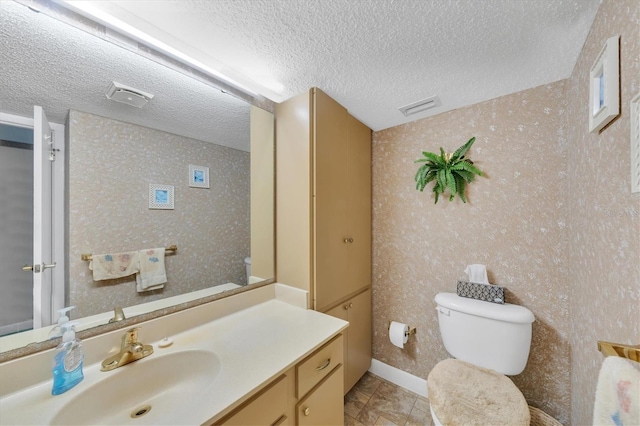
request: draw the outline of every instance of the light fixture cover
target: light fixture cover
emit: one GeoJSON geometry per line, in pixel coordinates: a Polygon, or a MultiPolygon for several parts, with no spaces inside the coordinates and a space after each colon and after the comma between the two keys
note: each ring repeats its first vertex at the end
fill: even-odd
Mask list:
{"type": "Polygon", "coordinates": [[[106,92],[106,97],[112,100],[130,105],[136,107],[141,108],[149,102],[155,95],[115,82],[111,82],[106,92]]]}

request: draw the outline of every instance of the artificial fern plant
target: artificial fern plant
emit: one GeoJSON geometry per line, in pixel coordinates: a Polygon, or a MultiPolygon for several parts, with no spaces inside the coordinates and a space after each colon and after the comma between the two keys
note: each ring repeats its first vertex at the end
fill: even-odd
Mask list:
{"type": "Polygon", "coordinates": [[[435,181],[433,192],[435,196],[435,203],[437,203],[441,194],[448,190],[450,194],[449,201],[453,200],[456,194],[466,203],[465,191],[466,185],[474,180],[476,175],[482,176],[482,172],[478,168],[474,166],[472,161],[464,157],[475,141],[475,137],[472,137],[469,141],[460,147],[452,154],[446,153],[442,147],[440,149],[440,155],[430,152],[423,151],[424,158],[417,159],[415,163],[424,163],[419,167],[415,176],[416,188],[422,192],[427,184],[432,181],[435,181]]]}

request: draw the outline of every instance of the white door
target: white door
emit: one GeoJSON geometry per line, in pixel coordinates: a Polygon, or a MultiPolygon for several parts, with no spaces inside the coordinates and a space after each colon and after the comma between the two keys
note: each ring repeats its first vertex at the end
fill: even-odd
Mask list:
{"type": "Polygon", "coordinates": [[[34,106],[34,206],[33,260],[32,268],[33,274],[33,313],[34,329],[52,324],[52,305],[53,273],[52,269],[55,265],[52,255],[52,246],[53,242],[52,233],[52,183],[53,179],[52,168],[55,152],[53,133],[41,106],[34,106]]]}
{"type": "Polygon", "coordinates": [[[64,276],[64,208],[65,192],[64,188],[65,126],[57,123],[48,123],[40,107],[35,107],[33,117],[24,117],[0,112],[0,122],[7,133],[2,132],[8,139],[0,147],[3,151],[0,158],[0,284],[0,335],[10,334],[51,324],[57,310],[64,307],[65,299],[64,276]],[[34,144],[31,148],[26,148],[25,132],[15,129],[30,129],[38,137],[29,136],[29,145],[34,144]],[[50,265],[57,262],[57,267],[43,269],[43,265],[50,265]],[[27,221],[23,219],[27,213],[32,220],[27,221]],[[54,145],[50,145],[52,128],[54,145]],[[51,154],[55,154],[55,161],[50,161],[51,154]],[[27,180],[25,172],[32,177],[27,180]],[[42,229],[49,229],[44,235],[42,229]]]}

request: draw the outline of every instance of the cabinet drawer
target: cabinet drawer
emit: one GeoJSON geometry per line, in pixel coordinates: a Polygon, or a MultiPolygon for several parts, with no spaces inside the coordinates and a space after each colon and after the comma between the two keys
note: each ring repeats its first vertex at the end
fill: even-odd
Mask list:
{"type": "Polygon", "coordinates": [[[336,425],[340,426],[344,424],[343,389],[343,368],[340,364],[328,377],[303,400],[296,405],[296,424],[301,426],[320,425],[324,426],[329,425],[336,425]]]}
{"type": "Polygon", "coordinates": [[[339,335],[331,341],[315,352],[296,366],[296,397],[301,398],[311,389],[339,365],[343,363],[344,356],[343,345],[343,336],[339,335]]]}
{"type": "Polygon", "coordinates": [[[239,408],[236,412],[214,424],[219,425],[266,425],[281,424],[286,419],[285,415],[288,403],[287,398],[287,383],[286,376],[283,375],[239,408]]]}

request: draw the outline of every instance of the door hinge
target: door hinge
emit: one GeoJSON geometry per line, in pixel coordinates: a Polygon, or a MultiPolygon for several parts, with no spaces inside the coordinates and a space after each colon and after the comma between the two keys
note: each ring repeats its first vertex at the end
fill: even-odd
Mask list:
{"type": "Polygon", "coordinates": [[[59,152],[60,150],[55,148],[54,141],[54,133],[52,130],[50,134],[45,138],[48,139],[49,151],[49,161],[54,162],[56,159],[56,152],[59,152]]]}

